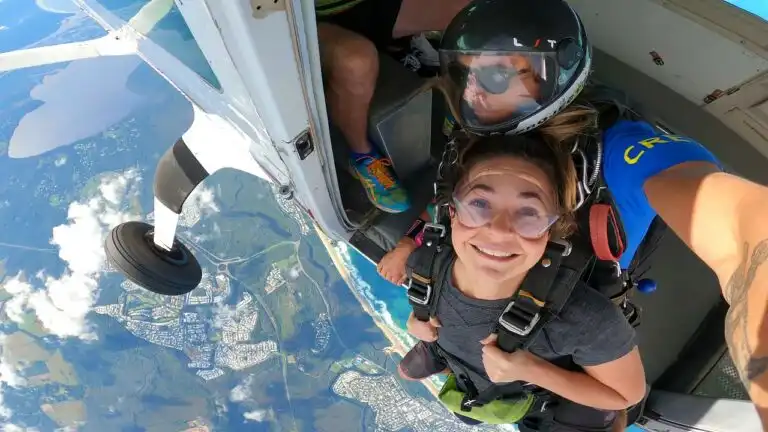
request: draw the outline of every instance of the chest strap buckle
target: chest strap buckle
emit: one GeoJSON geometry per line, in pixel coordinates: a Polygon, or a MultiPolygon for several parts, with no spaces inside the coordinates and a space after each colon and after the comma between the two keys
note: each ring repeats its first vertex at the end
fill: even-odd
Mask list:
{"type": "Polygon", "coordinates": [[[414,279],[413,277],[409,279],[407,294],[408,298],[414,303],[418,305],[424,306],[428,305],[431,299],[432,293],[432,285],[428,283],[424,284],[418,282],[414,283],[414,279]]]}
{"type": "Polygon", "coordinates": [[[515,301],[511,301],[507,306],[499,318],[499,324],[505,329],[510,332],[522,336],[528,336],[542,318],[539,312],[532,314],[519,308],[515,308],[515,301]]]}

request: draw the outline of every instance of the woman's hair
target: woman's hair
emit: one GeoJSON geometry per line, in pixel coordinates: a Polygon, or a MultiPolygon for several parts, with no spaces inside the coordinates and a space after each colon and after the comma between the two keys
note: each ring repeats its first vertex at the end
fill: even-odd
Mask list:
{"type": "Polygon", "coordinates": [[[575,102],[550,119],[542,124],[537,130],[544,138],[569,152],[573,149],[576,140],[580,137],[594,134],[598,128],[598,111],[589,105],[575,102]]]}
{"type": "Polygon", "coordinates": [[[456,165],[445,173],[438,185],[437,205],[449,203],[455,188],[466,176],[473,167],[482,162],[498,157],[512,157],[521,159],[538,167],[545,173],[555,189],[556,211],[561,216],[551,229],[551,233],[554,238],[565,238],[575,230],[574,213],[577,201],[577,176],[575,167],[569,151],[564,151],[559,144],[543,137],[537,131],[522,135],[499,135],[487,137],[472,137],[468,143],[458,143],[461,148],[456,165]]]}

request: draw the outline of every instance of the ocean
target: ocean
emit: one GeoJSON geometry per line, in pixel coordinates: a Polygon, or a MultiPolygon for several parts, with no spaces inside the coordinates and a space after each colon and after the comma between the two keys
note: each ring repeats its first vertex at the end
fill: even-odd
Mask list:
{"type": "Polygon", "coordinates": [[[351,247],[347,247],[343,255],[345,260],[351,265],[350,271],[355,279],[359,289],[372,305],[377,312],[381,314],[384,321],[393,321],[400,329],[405,329],[407,320],[411,312],[411,308],[406,296],[406,292],[404,288],[392,284],[378,275],[376,268],[373,264],[351,247]]]}

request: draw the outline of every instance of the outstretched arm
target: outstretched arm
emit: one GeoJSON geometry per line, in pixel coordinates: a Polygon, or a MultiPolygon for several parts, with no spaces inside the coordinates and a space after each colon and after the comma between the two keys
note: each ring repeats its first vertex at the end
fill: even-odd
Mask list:
{"type": "Polygon", "coordinates": [[[403,236],[393,249],[387,252],[377,265],[377,271],[383,278],[396,285],[401,285],[405,283],[406,279],[406,264],[408,259],[411,254],[418,246],[415,237],[422,232],[424,223],[432,219],[426,209],[420,216],[418,221],[414,223],[405,236],[403,236]]]}
{"type": "Polygon", "coordinates": [[[712,164],[701,162],[689,162],[670,168],[645,181],[644,190],[652,206],[670,227],[717,275],[724,296],[730,305],[726,320],[726,339],[736,367],[745,386],[757,408],[763,424],[768,428],[768,338],[768,268],[765,264],[768,259],[768,188],[736,176],[721,172],[712,164]]]}

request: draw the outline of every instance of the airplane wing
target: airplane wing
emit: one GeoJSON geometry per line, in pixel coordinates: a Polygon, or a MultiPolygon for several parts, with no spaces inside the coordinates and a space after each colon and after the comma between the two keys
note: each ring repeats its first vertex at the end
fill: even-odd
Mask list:
{"type": "Polygon", "coordinates": [[[19,69],[104,56],[115,56],[132,55],[138,53],[134,34],[149,32],[165,16],[170,12],[173,5],[173,0],[152,0],[140,9],[127,23],[95,2],[84,0],[73,0],[80,8],[106,30],[109,34],[88,41],[20,49],[0,54],[0,73],[19,69]]]}

